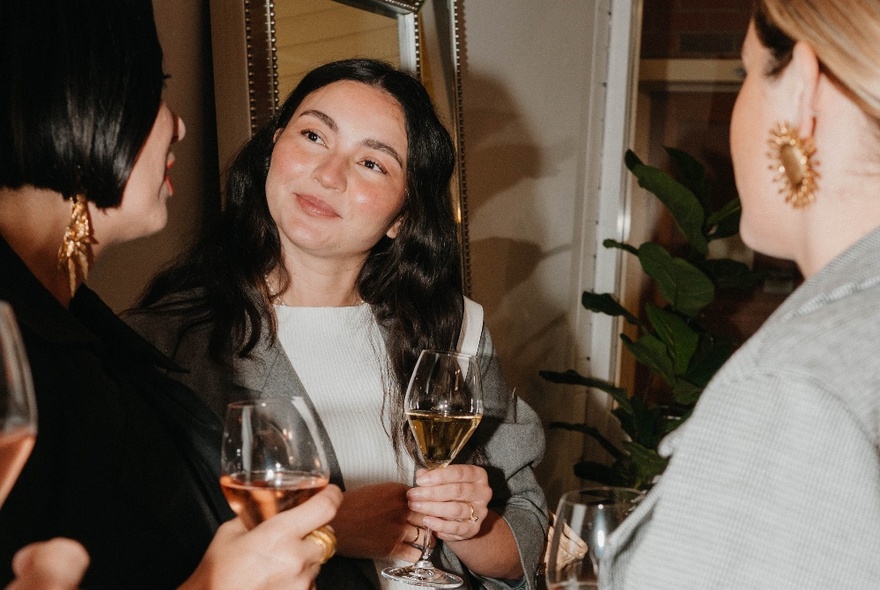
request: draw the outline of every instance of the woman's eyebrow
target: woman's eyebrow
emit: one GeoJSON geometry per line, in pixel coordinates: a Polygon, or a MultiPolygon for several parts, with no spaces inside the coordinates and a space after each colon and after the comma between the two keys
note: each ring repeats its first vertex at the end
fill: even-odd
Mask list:
{"type": "Polygon", "coordinates": [[[325,124],[333,131],[338,131],[338,127],[335,120],[325,113],[314,109],[304,111],[300,114],[300,118],[306,115],[310,115],[315,117],[319,119],[325,124]]]}
{"type": "Polygon", "coordinates": [[[403,162],[401,157],[395,149],[386,143],[373,139],[366,139],[362,143],[367,147],[385,152],[395,159],[403,169],[403,162]]]}

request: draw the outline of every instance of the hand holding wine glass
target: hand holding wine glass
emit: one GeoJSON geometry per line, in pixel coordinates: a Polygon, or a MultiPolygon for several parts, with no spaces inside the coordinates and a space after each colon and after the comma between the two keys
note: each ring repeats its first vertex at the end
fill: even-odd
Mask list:
{"type": "MultiPolygon", "coordinates": [[[[221,455],[221,487],[232,509],[249,529],[281,512],[298,506],[325,488],[329,482],[329,467],[312,416],[300,398],[263,400],[233,403],[228,406],[221,455]]],[[[307,536],[324,548],[323,564],[335,553],[336,539],[332,529],[322,525],[307,536]]]]}
{"type": "MultiPolygon", "coordinates": [[[[482,384],[478,365],[474,356],[452,352],[423,351],[420,355],[408,386],[404,404],[408,420],[418,447],[423,464],[429,469],[443,469],[452,461],[474,432],[482,417],[482,384]]],[[[433,549],[431,542],[432,534],[428,529],[425,533],[425,545],[420,560],[411,566],[399,568],[386,568],[382,573],[387,578],[418,586],[438,588],[455,588],[463,584],[460,577],[436,568],[430,560],[433,549]]],[[[469,519],[475,517],[472,505],[469,519]]]]}

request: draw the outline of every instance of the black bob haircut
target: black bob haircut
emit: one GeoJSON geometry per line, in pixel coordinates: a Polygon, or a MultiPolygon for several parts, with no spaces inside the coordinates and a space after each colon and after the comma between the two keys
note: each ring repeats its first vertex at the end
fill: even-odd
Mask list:
{"type": "Polygon", "coordinates": [[[1,186],[15,189],[27,184],[61,193],[66,199],[80,193],[101,208],[118,206],[132,167],[151,130],[160,107],[163,84],[162,51],[157,37],[151,0],[1,0],[0,5],[0,181],[1,186]]]}

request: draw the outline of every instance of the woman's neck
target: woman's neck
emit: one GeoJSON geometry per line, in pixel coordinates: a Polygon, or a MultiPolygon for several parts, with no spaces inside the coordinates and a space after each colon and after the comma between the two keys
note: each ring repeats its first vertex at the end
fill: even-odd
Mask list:
{"type": "MultiPolygon", "coordinates": [[[[286,256],[285,263],[290,279],[289,285],[285,291],[276,295],[275,302],[282,305],[293,307],[339,307],[356,305],[362,302],[357,286],[357,280],[363,264],[342,264],[335,261],[297,256],[286,256]]],[[[269,275],[270,286],[275,292],[279,282],[276,277],[269,275]]]]}
{"type": "Polygon", "coordinates": [[[70,202],[64,200],[58,192],[26,186],[18,189],[0,188],[0,234],[45,288],[67,309],[71,299],[69,276],[66,269],[59,269],[57,258],[70,213],[70,202]]]}

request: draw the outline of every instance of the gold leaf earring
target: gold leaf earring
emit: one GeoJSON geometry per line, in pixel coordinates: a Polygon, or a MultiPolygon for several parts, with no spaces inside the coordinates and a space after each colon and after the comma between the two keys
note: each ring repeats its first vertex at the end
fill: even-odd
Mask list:
{"type": "Polygon", "coordinates": [[[819,163],[811,158],[817,152],[811,137],[801,138],[787,121],[776,125],[770,134],[769,144],[771,149],[767,154],[771,161],[770,169],[777,172],[777,176],[773,180],[781,183],[780,193],[785,195],[785,202],[790,202],[794,208],[804,207],[815,199],[816,181],[819,175],[815,168],[819,163]]]}
{"type": "Polygon", "coordinates": [[[58,269],[67,270],[69,278],[69,284],[71,296],[75,293],[79,279],[86,281],[90,262],[93,256],[92,249],[92,234],[85,195],[77,194],[72,200],[72,205],[69,223],[65,230],[61,246],[58,253],[58,269]]]}

